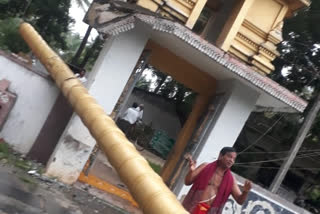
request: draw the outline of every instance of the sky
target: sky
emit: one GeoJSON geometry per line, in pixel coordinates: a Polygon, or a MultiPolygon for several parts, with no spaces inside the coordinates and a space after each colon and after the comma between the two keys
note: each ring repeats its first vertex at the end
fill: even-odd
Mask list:
{"type": "MultiPolygon", "coordinates": [[[[88,25],[82,21],[85,15],[85,11],[81,8],[73,1],[72,7],[71,7],[69,12],[71,17],[75,20],[74,26],[71,28],[74,33],[79,33],[81,38],[84,36],[87,29],[88,25]]],[[[156,79],[157,78],[152,76],[152,72],[148,70],[146,70],[143,75],[144,75],[146,79],[152,82],[154,82],[156,79]]],[[[96,30],[91,31],[90,40],[93,40],[98,34],[96,30]]],[[[155,85],[153,83],[151,87],[155,87],[155,85]]]]}
{"type": "MultiPolygon", "coordinates": [[[[73,2],[72,6],[69,11],[70,15],[75,21],[75,22],[72,28],[71,27],[73,33],[79,33],[81,38],[83,38],[86,32],[88,25],[82,21],[84,17],[86,12],[81,8],[73,1],[73,2]]],[[[151,84],[151,88],[153,88],[157,85],[154,85],[155,80],[157,79],[156,77],[152,76],[152,72],[150,70],[146,69],[143,74],[145,78],[146,79],[152,82],[154,82],[151,84]]],[[[93,30],[90,35],[90,40],[93,40],[98,34],[96,30],[93,30]]]]}
{"type": "MultiPolygon", "coordinates": [[[[81,38],[84,36],[87,29],[88,25],[82,21],[85,15],[85,11],[81,8],[73,1],[72,7],[71,7],[69,11],[70,15],[75,21],[75,23],[73,27],[71,28],[74,33],[79,33],[81,38]]],[[[96,30],[93,30],[91,33],[90,37],[91,39],[95,38],[98,34],[96,30]]]]}

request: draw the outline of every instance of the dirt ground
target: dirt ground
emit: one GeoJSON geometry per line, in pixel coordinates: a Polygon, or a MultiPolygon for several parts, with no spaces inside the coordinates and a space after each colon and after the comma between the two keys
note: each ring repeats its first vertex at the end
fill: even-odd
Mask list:
{"type": "MultiPolygon", "coordinates": [[[[44,166],[28,159],[12,150],[6,143],[0,141],[0,214],[31,214],[36,213],[49,214],[92,214],[99,213],[118,214],[123,213],[142,214],[142,212],[128,201],[116,196],[99,190],[87,184],[77,182],[72,185],[66,185],[57,181],[55,178],[49,178],[43,175],[44,166]]],[[[99,154],[95,165],[90,172],[116,186],[121,189],[128,190],[122,182],[103,154],[99,154]]],[[[162,167],[165,161],[147,151],[143,151],[142,155],[146,157],[149,161],[162,167]]]]}
{"type": "Polygon", "coordinates": [[[54,180],[41,176],[36,175],[33,170],[29,170],[29,173],[18,167],[2,162],[0,165],[0,214],[82,214],[91,214],[106,213],[115,214],[134,213],[126,210],[130,210],[125,207],[126,202],[124,202],[119,199],[113,198],[86,185],[80,183],[70,186],[65,185],[54,180]],[[119,208],[117,204],[122,206],[124,209],[119,208]]]}

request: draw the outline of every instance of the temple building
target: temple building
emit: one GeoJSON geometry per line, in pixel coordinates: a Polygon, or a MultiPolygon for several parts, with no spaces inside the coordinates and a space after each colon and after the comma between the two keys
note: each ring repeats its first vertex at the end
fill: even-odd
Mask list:
{"type": "MultiPolygon", "coordinates": [[[[198,163],[210,161],[218,157],[219,150],[226,146],[233,146],[252,111],[303,112],[308,103],[266,76],[275,69],[271,62],[279,55],[275,46],[282,41],[282,31],[283,19],[292,16],[294,12],[310,5],[309,0],[164,0],[112,1],[96,0],[91,5],[84,20],[87,24],[96,29],[105,42],[104,46],[91,72],[88,73],[85,85],[90,93],[104,109],[106,113],[112,115],[124,89],[130,87],[132,73],[143,58],[149,64],[194,91],[197,95],[192,110],[175,139],[175,143],[161,170],[161,176],[164,181],[180,199],[188,190],[182,183],[187,168],[182,158],[186,152],[191,152],[198,163]]],[[[99,188],[92,179],[92,176],[111,184],[112,188],[107,191],[133,202],[124,187],[117,191],[112,191],[120,187],[105,176],[101,176],[101,165],[109,161],[96,159],[94,165],[88,172],[84,173],[93,151],[98,154],[95,148],[96,142],[75,112],[65,123],[64,128],[52,136],[50,125],[54,119],[60,115],[58,111],[64,103],[57,97],[57,103],[53,107],[39,135],[43,139],[57,139],[53,150],[48,157],[46,174],[57,178],[63,182],[71,184],[79,179],[99,188]]],[[[44,149],[42,144],[34,144],[32,149],[38,151],[44,149]]],[[[283,204],[281,209],[294,210],[283,204]]],[[[106,163],[110,168],[109,172],[112,173],[112,167],[106,163]]],[[[265,200],[274,203],[270,198],[265,200]]]]}

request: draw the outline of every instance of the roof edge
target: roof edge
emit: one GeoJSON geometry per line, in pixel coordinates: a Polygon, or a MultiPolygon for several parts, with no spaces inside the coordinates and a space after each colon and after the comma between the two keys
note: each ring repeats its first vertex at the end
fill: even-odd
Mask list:
{"type": "Polygon", "coordinates": [[[99,17],[96,18],[93,27],[96,28],[99,33],[106,34],[110,36],[115,36],[121,33],[126,32],[134,28],[139,21],[147,24],[154,30],[171,34],[179,38],[220,64],[227,68],[228,70],[262,90],[296,110],[300,112],[304,111],[308,104],[306,101],[296,95],[269,78],[258,73],[251,68],[207,41],[203,39],[184,26],[174,21],[140,13],[134,13],[116,20],[106,20],[106,22],[97,22],[99,17]]]}

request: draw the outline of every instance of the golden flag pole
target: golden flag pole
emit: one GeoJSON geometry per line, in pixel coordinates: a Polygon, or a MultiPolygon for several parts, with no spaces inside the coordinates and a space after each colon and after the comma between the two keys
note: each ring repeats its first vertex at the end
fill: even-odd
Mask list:
{"type": "Polygon", "coordinates": [[[52,50],[30,24],[26,23],[22,23],[19,30],[22,36],[33,52],[47,69],[64,95],[70,103],[100,147],[105,153],[108,159],[119,175],[122,181],[126,184],[132,195],[137,202],[144,213],[149,214],[183,214],[187,213],[175,196],[164,183],[159,175],[155,173],[146,160],[140,155],[131,142],[129,142],[125,136],[110,117],[106,115],[103,109],[89,93],[59,56],[52,50]]]}

